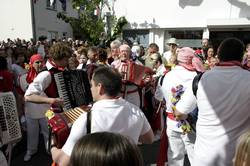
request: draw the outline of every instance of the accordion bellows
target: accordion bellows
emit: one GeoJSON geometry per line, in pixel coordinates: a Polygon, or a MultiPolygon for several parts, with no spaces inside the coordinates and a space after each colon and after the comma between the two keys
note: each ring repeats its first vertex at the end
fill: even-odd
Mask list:
{"type": "Polygon", "coordinates": [[[20,124],[19,122],[17,110],[15,97],[13,93],[11,92],[7,92],[3,93],[0,93],[0,131],[1,139],[0,141],[2,145],[18,141],[22,137],[20,124]]]}

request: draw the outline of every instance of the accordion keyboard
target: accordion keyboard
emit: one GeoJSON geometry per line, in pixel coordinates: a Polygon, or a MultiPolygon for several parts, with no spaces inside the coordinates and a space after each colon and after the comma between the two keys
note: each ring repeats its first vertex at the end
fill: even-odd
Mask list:
{"type": "Polygon", "coordinates": [[[64,99],[64,110],[69,110],[71,109],[71,105],[68,93],[67,94],[67,90],[65,82],[63,75],[63,72],[58,73],[54,74],[54,78],[55,78],[58,91],[59,96],[63,99],[64,99]]]}
{"type": "Polygon", "coordinates": [[[92,96],[89,82],[88,77],[86,72],[82,70],[68,70],[70,71],[66,71],[54,74],[54,76],[56,84],[58,91],[59,97],[63,99],[64,103],[63,110],[66,111],[70,110],[76,107],[78,107],[82,105],[87,105],[91,103],[92,101],[92,96]]]}

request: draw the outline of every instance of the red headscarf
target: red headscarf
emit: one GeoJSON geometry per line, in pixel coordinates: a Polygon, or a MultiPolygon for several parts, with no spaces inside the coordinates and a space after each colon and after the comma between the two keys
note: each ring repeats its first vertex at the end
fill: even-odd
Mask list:
{"type": "Polygon", "coordinates": [[[33,82],[34,79],[37,75],[38,74],[34,67],[33,68],[33,63],[37,61],[42,61],[42,62],[44,61],[42,56],[39,54],[34,54],[36,55],[32,55],[30,59],[29,65],[30,65],[29,71],[28,71],[26,79],[27,83],[31,84],[29,83],[33,82]]]}

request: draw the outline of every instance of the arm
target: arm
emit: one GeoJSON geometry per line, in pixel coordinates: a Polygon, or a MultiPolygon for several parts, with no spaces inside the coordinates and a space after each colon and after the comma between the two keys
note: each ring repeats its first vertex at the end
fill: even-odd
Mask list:
{"type": "Polygon", "coordinates": [[[154,135],[152,129],[149,130],[149,131],[142,135],[140,135],[139,140],[139,142],[146,144],[150,144],[153,143],[154,137],[154,135]]]}
{"type": "Polygon", "coordinates": [[[63,100],[59,98],[50,98],[48,97],[35,94],[30,94],[32,95],[25,96],[25,101],[30,102],[38,103],[39,104],[53,104],[57,106],[59,106],[63,105],[63,100]]]}
{"type": "Polygon", "coordinates": [[[29,85],[27,90],[25,93],[25,101],[30,102],[32,102],[40,104],[48,104],[61,105],[63,104],[63,100],[58,98],[50,98],[45,95],[44,91],[51,83],[51,76],[49,72],[48,71],[44,71],[40,73],[39,73],[32,83],[29,85]]]}
{"type": "Polygon", "coordinates": [[[190,88],[189,86],[181,97],[180,101],[177,103],[175,108],[177,108],[174,111],[174,115],[176,116],[176,120],[182,120],[187,118],[187,114],[191,112],[195,109],[197,105],[196,101],[196,97],[193,94],[192,88],[190,85],[190,88]]]}
{"type": "Polygon", "coordinates": [[[86,113],[83,113],[74,123],[71,129],[69,137],[68,136],[67,140],[61,149],[55,148],[57,147],[52,147],[51,152],[53,161],[57,163],[60,166],[65,166],[69,165],[70,157],[76,142],[86,133],[86,113]]]}
{"type": "Polygon", "coordinates": [[[51,150],[52,157],[53,161],[59,165],[60,166],[67,166],[69,165],[70,157],[71,156],[69,156],[60,149],[56,148],[57,147],[52,147],[51,150]]]}
{"type": "Polygon", "coordinates": [[[183,120],[187,119],[188,115],[187,117],[187,114],[184,114],[178,111],[179,110],[174,110],[175,119],[178,121],[179,120],[183,120]]]}

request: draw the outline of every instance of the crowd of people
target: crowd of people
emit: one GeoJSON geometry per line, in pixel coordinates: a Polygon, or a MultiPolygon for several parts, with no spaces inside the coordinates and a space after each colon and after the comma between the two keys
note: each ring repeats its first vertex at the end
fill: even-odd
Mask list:
{"type": "Polygon", "coordinates": [[[210,166],[214,165],[223,166],[234,165],[239,166],[250,165],[249,146],[249,134],[242,136],[236,152],[237,139],[250,129],[249,97],[250,91],[248,84],[250,80],[250,44],[245,46],[239,39],[233,38],[225,39],[216,50],[207,39],[203,39],[200,49],[180,46],[175,38],[170,38],[165,45],[169,50],[161,54],[157,43],[152,43],[146,48],[135,42],[131,46],[125,41],[113,40],[107,48],[90,45],[86,42],[71,39],[58,41],[47,41],[46,38],[41,37],[38,42],[17,39],[13,41],[9,39],[5,42],[0,43],[0,93],[12,91],[15,95],[17,100],[17,109],[23,132],[27,132],[27,150],[23,161],[29,161],[38,150],[39,132],[43,134],[45,145],[48,150],[47,144],[49,132],[45,112],[52,107],[56,110],[63,106],[64,102],[59,96],[55,81],[54,74],[67,70],[82,70],[87,73],[92,95],[94,102],[91,109],[90,133],[87,129],[89,118],[87,113],[82,113],[74,123],[65,144],[61,147],[52,144],[51,151],[53,161],[59,165],[98,165],[122,165],[143,165],[142,157],[136,145],[145,143],[150,144],[161,135],[161,147],[166,149],[166,154],[160,154],[166,159],[156,164],[160,165],[179,166],[184,166],[184,160],[186,153],[192,166],[210,166]],[[197,92],[194,93],[194,77],[200,75],[196,88],[197,92]],[[135,155],[127,155],[131,152],[135,155]],[[164,133],[168,137],[163,137],[164,133]],[[138,70],[134,70],[137,66],[138,70]]]}

